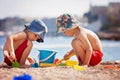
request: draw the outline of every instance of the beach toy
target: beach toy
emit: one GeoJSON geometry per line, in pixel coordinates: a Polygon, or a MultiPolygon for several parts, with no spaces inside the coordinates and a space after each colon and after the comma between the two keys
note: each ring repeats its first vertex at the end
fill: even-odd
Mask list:
{"type": "Polygon", "coordinates": [[[15,80],[32,80],[32,79],[31,75],[27,74],[24,74],[20,76],[16,76],[12,79],[15,80]]]}
{"type": "Polygon", "coordinates": [[[66,64],[64,63],[60,63],[62,64],[58,64],[57,66],[66,66],[66,64]]]}
{"type": "Polygon", "coordinates": [[[38,68],[39,66],[39,65],[35,59],[34,58],[35,63],[31,65],[31,67],[38,68]]]}
{"type": "Polygon", "coordinates": [[[59,60],[56,62],[56,65],[63,63],[61,62],[65,60],[63,59],[59,60]]]}
{"type": "Polygon", "coordinates": [[[66,62],[65,62],[67,66],[69,66],[73,67],[74,65],[78,65],[79,64],[78,61],[70,60],[66,60],[66,62]]]}
{"type": "Polygon", "coordinates": [[[12,62],[12,67],[15,68],[19,68],[20,66],[18,62],[12,62]]]}
{"type": "Polygon", "coordinates": [[[56,64],[59,60],[57,57],[54,61],[54,64],[56,64]]]}
{"type": "Polygon", "coordinates": [[[40,63],[40,67],[49,67],[56,66],[54,63],[40,63]]]}
{"type": "MultiPolygon", "coordinates": [[[[64,58],[62,59],[57,61],[56,64],[57,65],[61,63],[62,63],[62,61],[66,60],[64,58]]],[[[66,58],[69,58],[75,55],[76,54],[73,54],[66,56],[66,58]]]]}
{"type": "Polygon", "coordinates": [[[31,67],[38,68],[39,66],[39,65],[36,61],[35,63],[31,65],[31,67]]]}
{"type": "Polygon", "coordinates": [[[110,65],[105,65],[104,68],[114,68],[116,66],[110,65]]]}
{"type": "Polygon", "coordinates": [[[120,70],[120,67],[119,66],[111,65],[105,65],[104,68],[109,69],[115,69],[120,70]]]}
{"type": "Polygon", "coordinates": [[[54,63],[55,56],[57,52],[53,51],[45,50],[39,50],[39,62],[42,63],[54,63]]]}
{"type": "MultiPolygon", "coordinates": [[[[61,64],[63,60],[64,62],[65,59],[64,58],[56,62],[56,65],[61,64]]],[[[69,58],[75,55],[73,54],[70,55],[66,57],[69,58]]]]}
{"type": "Polygon", "coordinates": [[[73,68],[77,70],[85,70],[85,67],[84,67],[77,65],[73,65],[73,68]]]}
{"type": "MultiPolygon", "coordinates": [[[[77,70],[85,70],[85,67],[79,66],[78,64],[80,63],[78,61],[70,60],[66,60],[66,62],[64,63],[57,64],[57,66],[70,66],[77,70]]],[[[63,59],[59,60],[61,61],[65,60],[63,59]]]]}

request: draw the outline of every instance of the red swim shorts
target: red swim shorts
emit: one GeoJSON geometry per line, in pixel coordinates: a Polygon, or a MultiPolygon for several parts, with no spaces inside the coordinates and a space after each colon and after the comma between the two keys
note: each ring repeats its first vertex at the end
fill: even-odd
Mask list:
{"type": "MultiPolygon", "coordinates": [[[[91,56],[90,63],[88,63],[92,66],[94,66],[100,63],[102,59],[103,55],[103,53],[97,50],[94,50],[91,56]]],[[[80,57],[78,57],[78,59],[81,63],[82,62],[80,57]]]]}
{"type": "MultiPolygon", "coordinates": [[[[25,50],[27,46],[27,41],[29,40],[25,40],[15,51],[15,54],[18,62],[20,62],[20,60],[24,51],[25,50]]],[[[12,64],[10,60],[6,57],[4,59],[5,64],[6,63],[8,64],[6,65],[12,66],[12,64]]]]}

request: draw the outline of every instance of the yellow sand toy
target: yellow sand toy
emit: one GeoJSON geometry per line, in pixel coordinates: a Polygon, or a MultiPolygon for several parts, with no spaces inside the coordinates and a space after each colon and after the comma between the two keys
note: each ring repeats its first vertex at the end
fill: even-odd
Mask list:
{"type": "Polygon", "coordinates": [[[66,62],[65,62],[67,66],[70,66],[77,70],[85,70],[85,67],[80,66],[77,64],[80,64],[76,61],[72,60],[66,60],[66,62]]]}
{"type": "Polygon", "coordinates": [[[40,67],[47,67],[60,66],[70,66],[74,68],[76,70],[85,70],[85,67],[80,66],[77,64],[80,64],[76,61],[72,60],[66,60],[65,63],[61,63],[56,65],[57,64],[51,63],[40,63],[40,67]]]}
{"type": "Polygon", "coordinates": [[[73,68],[77,70],[85,70],[85,67],[84,67],[78,65],[74,65],[73,68]]]}
{"type": "Polygon", "coordinates": [[[79,63],[77,61],[71,60],[66,60],[66,62],[65,62],[67,66],[69,66],[73,67],[74,65],[78,65],[79,63]]]}
{"type": "Polygon", "coordinates": [[[70,58],[71,57],[75,55],[75,54],[71,52],[72,53],[66,56],[66,57],[62,59],[57,62],[56,61],[56,65],[61,63],[63,61],[70,58]],[[65,58],[66,58],[66,59],[65,60],[65,58]]]}
{"type": "MultiPolygon", "coordinates": [[[[58,60],[55,64],[53,63],[40,63],[40,67],[46,67],[59,66],[70,66],[77,70],[85,70],[85,68],[81,66],[77,65],[79,64],[78,61],[70,60],[65,60],[64,58],[60,60],[58,60]],[[66,61],[63,63],[61,62],[66,61]]],[[[69,58],[73,56],[74,56],[74,54],[70,54],[70,55],[66,57],[69,58]]]]}
{"type": "Polygon", "coordinates": [[[40,63],[40,67],[49,67],[56,66],[56,64],[52,63],[40,63]]]}

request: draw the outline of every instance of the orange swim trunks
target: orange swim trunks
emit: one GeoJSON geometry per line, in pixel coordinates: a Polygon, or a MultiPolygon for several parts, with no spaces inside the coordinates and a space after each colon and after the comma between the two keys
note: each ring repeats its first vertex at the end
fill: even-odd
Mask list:
{"type": "MultiPolygon", "coordinates": [[[[91,55],[90,63],[88,63],[92,66],[94,66],[100,63],[102,59],[103,55],[103,53],[97,50],[93,50],[92,57],[91,55]]],[[[79,56],[78,59],[81,63],[82,61],[80,57],[79,56]]]]}

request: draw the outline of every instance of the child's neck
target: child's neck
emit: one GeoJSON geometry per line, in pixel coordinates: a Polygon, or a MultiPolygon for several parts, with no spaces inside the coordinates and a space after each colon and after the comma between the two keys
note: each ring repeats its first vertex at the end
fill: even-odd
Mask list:
{"type": "Polygon", "coordinates": [[[79,33],[80,35],[81,28],[79,26],[75,28],[74,31],[74,38],[78,39],[79,33]]]}
{"type": "Polygon", "coordinates": [[[24,31],[26,35],[26,41],[28,38],[28,30],[24,30],[24,31]]]}

